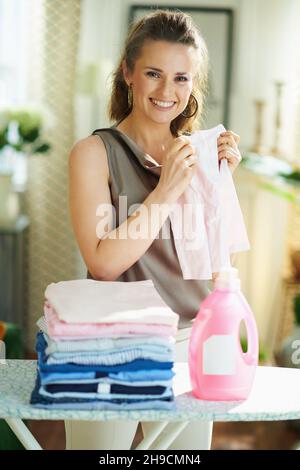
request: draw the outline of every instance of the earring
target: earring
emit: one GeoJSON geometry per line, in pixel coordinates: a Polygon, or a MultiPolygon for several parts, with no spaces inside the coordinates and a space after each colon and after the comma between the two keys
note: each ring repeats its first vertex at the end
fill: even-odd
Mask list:
{"type": "Polygon", "coordinates": [[[133,100],[133,93],[132,88],[132,84],[131,82],[128,86],[127,98],[128,102],[128,109],[132,108],[133,100]]]}
{"type": "Polygon", "coordinates": [[[188,104],[185,109],[181,114],[182,116],[186,118],[190,118],[196,115],[196,114],[198,110],[198,106],[199,108],[198,102],[196,98],[192,93],[190,96],[190,98],[188,104]],[[186,114],[186,112],[191,106],[190,100],[191,98],[194,102],[194,106],[195,108],[192,114],[186,114]]]}

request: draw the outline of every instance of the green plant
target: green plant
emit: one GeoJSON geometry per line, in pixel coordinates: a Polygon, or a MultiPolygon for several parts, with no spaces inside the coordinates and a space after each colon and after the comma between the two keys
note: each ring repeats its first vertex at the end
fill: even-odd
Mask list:
{"type": "Polygon", "coordinates": [[[49,151],[52,146],[42,138],[44,122],[41,112],[34,110],[18,108],[20,109],[12,109],[2,110],[0,113],[0,151],[6,147],[9,147],[17,151],[21,151],[28,154],[45,153],[49,151]]]}
{"type": "MultiPolygon", "coordinates": [[[[259,345],[259,363],[263,363],[266,361],[267,357],[267,355],[265,351],[262,347],[263,346],[259,345]]],[[[247,338],[245,337],[241,337],[240,339],[241,347],[243,351],[243,352],[247,352],[248,347],[247,338]]]]}
{"type": "Polygon", "coordinates": [[[300,171],[296,169],[290,173],[286,174],[284,173],[279,173],[279,177],[280,176],[285,179],[289,181],[294,182],[299,184],[300,182],[300,171]]]}

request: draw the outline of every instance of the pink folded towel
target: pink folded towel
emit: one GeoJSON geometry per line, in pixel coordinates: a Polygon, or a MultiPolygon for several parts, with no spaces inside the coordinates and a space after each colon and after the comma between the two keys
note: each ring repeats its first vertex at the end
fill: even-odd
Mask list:
{"type": "Polygon", "coordinates": [[[94,337],[109,337],[119,335],[120,337],[126,335],[144,335],[175,336],[177,332],[177,328],[173,326],[157,324],[129,323],[103,323],[99,324],[85,323],[67,323],[59,319],[55,311],[52,307],[49,302],[45,301],[44,306],[44,312],[49,336],[53,338],[68,337],[94,337]]]}
{"type": "Polygon", "coordinates": [[[196,148],[198,159],[196,173],[188,187],[173,206],[170,215],[170,219],[177,253],[184,279],[212,279],[212,273],[222,270],[231,266],[230,253],[248,250],[250,247],[239,203],[231,173],[228,167],[227,160],[223,159],[219,168],[217,145],[217,140],[221,132],[226,129],[221,124],[211,129],[196,131],[189,138],[191,142],[196,148]]]}
{"type": "Polygon", "coordinates": [[[152,280],[129,282],[107,281],[99,281],[88,279],[81,279],[79,280],[72,280],[49,284],[45,291],[45,297],[54,309],[59,319],[67,323],[110,323],[119,324],[123,323],[156,324],[172,326],[177,327],[179,315],[173,311],[160,296],[155,288],[152,280]]]}

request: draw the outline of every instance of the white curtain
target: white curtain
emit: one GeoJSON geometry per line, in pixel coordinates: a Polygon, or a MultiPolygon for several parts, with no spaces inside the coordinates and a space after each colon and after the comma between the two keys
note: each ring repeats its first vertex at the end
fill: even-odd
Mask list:
{"type": "Polygon", "coordinates": [[[35,321],[43,314],[44,290],[49,283],[75,278],[77,250],[69,216],[67,190],[68,186],[67,165],[68,154],[74,142],[74,101],[77,58],[80,22],[80,0],[36,0],[29,3],[31,9],[30,16],[31,26],[30,30],[28,95],[30,99],[45,104],[50,111],[53,118],[52,126],[45,137],[53,145],[49,154],[31,158],[29,168],[29,188],[26,195],[25,207],[30,219],[28,278],[28,310],[29,345],[33,348],[36,331],[35,321]]]}

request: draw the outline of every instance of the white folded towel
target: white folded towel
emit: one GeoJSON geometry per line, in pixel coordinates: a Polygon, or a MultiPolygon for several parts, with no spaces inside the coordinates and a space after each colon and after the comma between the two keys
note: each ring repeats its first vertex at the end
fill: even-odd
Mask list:
{"type": "Polygon", "coordinates": [[[131,323],[160,324],[173,326],[177,327],[179,315],[171,310],[161,297],[155,288],[152,280],[148,280],[132,282],[104,281],[99,281],[87,279],[64,281],[49,284],[44,292],[46,298],[54,309],[59,319],[67,323],[131,323]]]}

